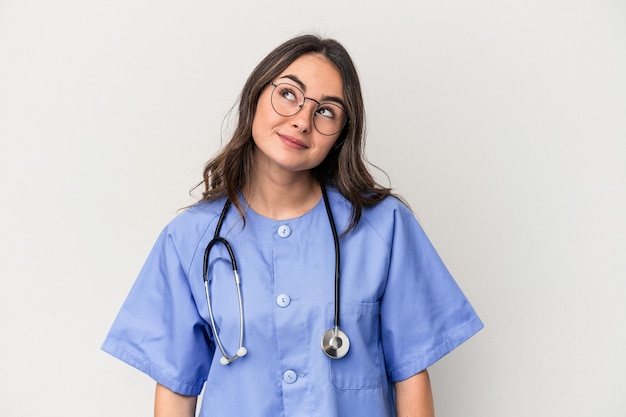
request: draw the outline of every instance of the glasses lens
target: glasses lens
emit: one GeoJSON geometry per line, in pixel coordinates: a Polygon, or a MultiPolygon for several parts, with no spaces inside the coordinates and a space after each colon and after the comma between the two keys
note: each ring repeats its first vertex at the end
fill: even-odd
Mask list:
{"type": "Polygon", "coordinates": [[[337,104],[326,102],[328,103],[321,103],[315,112],[314,121],[315,128],[323,135],[333,135],[340,132],[343,128],[346,122],[345,110],[337,104]]]}
{"type": "Polygon", "coordinates": [[[295,115],[301,109],[304,102],[304,93],[298,88],[290,84],[282,83],[275,86],[271,98],[272,107],[279,115],[287,117],[295,115]]]}
{"type": "MultiPolygon", "coordinates": [[[[287,117],[295,115],[302,109],[305,99],[305,95],[299,88],[288,83],[283,83],[275,85],[271,97],[271,103],[273,108],[279,115],[287,117]]],[[[321,134],[330,136],[340,132],[344,126],[347,119],[344,109],[335,103],[325,102],[319,104],[315,111],[313,122],[315,127],[321,134]]]]}

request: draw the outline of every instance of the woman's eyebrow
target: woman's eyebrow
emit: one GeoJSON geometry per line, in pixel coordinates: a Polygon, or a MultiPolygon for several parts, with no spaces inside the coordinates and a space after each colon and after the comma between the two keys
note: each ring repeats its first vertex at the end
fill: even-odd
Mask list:
{"type": "Polygon", "coordinates": [[[280,79],[287,78],[291,80],[297,84],[302,90],[306,92],[306,85],[295,75],[289,74],[287,74],[280,77],[280,79]]]}
{"type": "MultiPolygon", "coordinates": [[[[279,79],[287,78],[295,83],[305,92],[306,92],[306,85],[295,75],[291,74],[282,75],[279,79]]],[[[322,102],[327,102],[329,101],[337,103],[344,107],[345,107],[345,103],[344,102],[340,97],[334,96],[323,96],[321,99],[322,102]]]]}

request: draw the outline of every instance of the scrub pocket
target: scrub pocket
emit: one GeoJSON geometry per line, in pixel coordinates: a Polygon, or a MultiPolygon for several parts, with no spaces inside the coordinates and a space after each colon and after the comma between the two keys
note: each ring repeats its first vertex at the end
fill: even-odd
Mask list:
{"type": "MultiPolygon", "coordinates": [[[[336,388],[343,390],[351,390],[372,389],[380,387],[383,381],[384,370],[381,359],[382,351],[380,340],[380,334],[379,313],[380,307],[379,303],[360,303],[358,304],[342,304],[340,314],[340,329],[345,332],[350,341],[350,349],[346,356],[340,359],[330,359],[330,380],[336,388]]],[[[330,304],[326,310],[332,324],[334,317],[334,304],[330,304]]]]}

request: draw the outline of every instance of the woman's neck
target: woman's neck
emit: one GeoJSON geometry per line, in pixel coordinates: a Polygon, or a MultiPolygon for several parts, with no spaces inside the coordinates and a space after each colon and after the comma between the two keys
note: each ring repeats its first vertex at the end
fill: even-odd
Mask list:
{"type": "Polygon", "coordinates": [[[295,175],[267,175],[267,173],[257,173],[243,194],[249,207],[259,214],[272,219],[281,220],[302,216],[309,211],[319,203],[321,196],[320,184],[308,172],[295,175]]]}

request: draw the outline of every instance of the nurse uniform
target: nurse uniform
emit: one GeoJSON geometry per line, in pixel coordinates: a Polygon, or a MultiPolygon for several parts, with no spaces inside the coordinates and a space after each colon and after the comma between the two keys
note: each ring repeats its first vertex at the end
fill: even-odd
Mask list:
{"type": "MultiPolygon", "coordinates": [[[[331,359],[321,350],[320,339],[325,330],[334,326],[334,282],[335,254],[332,234],[323,201],[301,217],[285,220],[268,219],[247,208],[245,228],[236,210],[230,209],[219,234],[232,244],[241,280],[247,354],[226,366],[220,364],[221,353],[214,346],[202,274],[204,250],[211,239],[225,200],[198,203],[178,215],[161,233],[101,348],[149,375],[159,383],[182,395],[196,396],[204,389],[200,416],[271,417],[394,417],[393,384],[425,369],[482,329],[481,321],[449,273],[410,210],[398,200],[390,196],[376,206],[365,209],[357,226],[340,239],[341,259],[340,328],[350,337],[350,350],[343,359],[331,359]]],[[[216,329],[227,353],[234,354],[239,344],[239,306],[229,255],[221,244],[211,251],[208,276],[216,329]]],[[[328,199],[340,234],[349,223],[353,207],[333,188],[328,188],[328,199]]]]}

